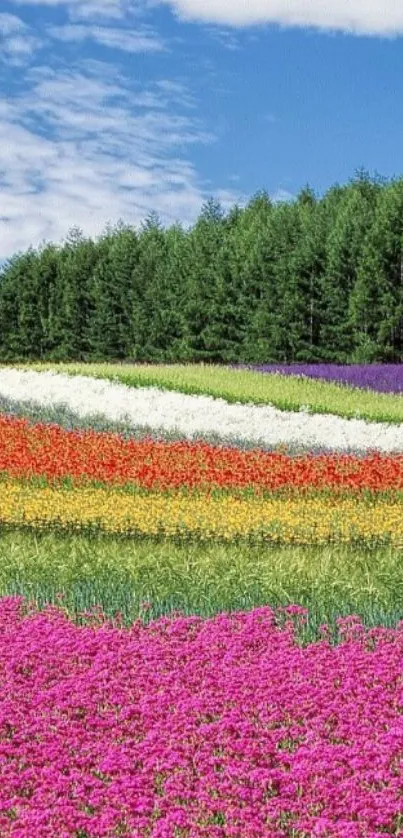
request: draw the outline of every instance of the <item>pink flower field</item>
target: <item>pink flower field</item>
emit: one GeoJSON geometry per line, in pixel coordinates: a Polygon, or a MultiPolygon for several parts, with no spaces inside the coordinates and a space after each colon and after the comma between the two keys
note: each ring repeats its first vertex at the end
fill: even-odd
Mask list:
{"type": "Polygon", "coordinates": [[[93,838],[112,836],[198,837],[335,836],[342,838],[372,838],[403,834],[403,626],[366,630],[354,616],[339,620],[340,644],[331,646],[324,626],[322,641],[303,647],[297,643],[296,626],[305,620],[304,609],[290,608],[280,626],[280,614],[267,607],[244,613],[218,615],[214,619],[174,616],[145,624],[138,620],[128,630],[96,613],[82,625],[72,622],[64,611],[50,606],[42,612],[18,597],[0,600],[0,835],[18,838],[93,838]]]}

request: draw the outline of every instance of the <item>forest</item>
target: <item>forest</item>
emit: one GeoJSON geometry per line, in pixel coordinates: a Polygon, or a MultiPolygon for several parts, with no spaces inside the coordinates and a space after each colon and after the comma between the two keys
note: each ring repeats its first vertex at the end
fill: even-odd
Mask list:
{"type": "Polygon", "coordinates": [[[359,169],[346,185],[335,184],[319,198],[308,185],[290,202],[273,202],[265,190],[256,194],[244,207],[235,206],[226,212],[213,197],[204,204],[195,223],[187,229],[178,224],[164,228],[155,212],[150,214],[138,230],[122,222],[107,228],[95,241],[83,235],[80,229],[72,228],[63,244],[46,243],[11,256],[0,270],[0,361],[99,361],[249,363],[333,362],[342,363],[403,362],[403,178],[386,179],[359,169]]]}

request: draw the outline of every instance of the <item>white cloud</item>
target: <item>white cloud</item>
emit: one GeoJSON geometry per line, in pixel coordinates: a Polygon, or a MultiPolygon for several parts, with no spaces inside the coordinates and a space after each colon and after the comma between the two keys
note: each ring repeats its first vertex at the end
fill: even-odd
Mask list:
{"type": "Polygon", "coordinates": [[[126,17],[129,13],[135,15],[142,10],[144,2],[148,0],[8,0],[16,6],[36,7],[46,9],[64,7],[68,13],[71,20],[97,20],[101,19],[110,20],[120,20],[126,17]]]}
{"type": "Polygon", "coordinates": [[[135,0],[58,0],[58,4],[63,3],[67,6],[71,19],[76,20],[91,20],[103,18],[113,20],[120,20],[126,17],[130,13],[137,13],[139,10],[139,3],[135,0]]]}
{"type": "Polygon", "coordinates": [[[55,38],[63,41],[82,42],[86,40],[91,40],[99,43],[104,46],[114,49],[118,49],[132,53],[139,52],[153,52],[160,51],[165,49],[164,45],[160,38],[152,31],[144,27],[138,30],[91,25],[79,24],[69,24],[62,26],[53,26],[47,28],[47,33],[55,38]]]}
{"type": "Polygon", "coordinates": [[[358,35],[380,35],[386,36],[403,34],[403,2],[399,0],[350,0],[230,0],[154,0],[154,3],[164,3],[170,5],[180,17],[188,20],[240,27],[267,24],[277,24],[281,26],[312,27],[323,30],[340,31],[358,35]]]}
{"type": "Polygon", "coordinates": [[[18,67],[24,65],[38,48],[42,46],[43,42],[38,38],[32,34],[28,26],[18,17],[14,15],[6,13],[0,13],[0,60],[12,66],[18,67]]]}
{"type": "Polygon", "coordinates": [[[0,13],[0,34],[5,37],[12,36],[17,33],[24,29],[25,25],[22,20],[14,15],[6,13],[0,13]]]}
{"type": "Polygon", "coordinates": [[[182,83],[166,79],[156,81],[156,87],[163,93],[165,98],[171,104],[178,104],[182,107],[194,109],[197,107],[194,97],[192,95],[182,83]]]}
{"type": "MultiPolygon", "coordinates": [[[[194,144],[212,142],[215,138],[204,130],[197,117],[189,108],[189,97],[182,85],[168,80],[145,88],[135,87],[111,64],[92,60],[80,63],[79,68],[56,70],[44,66],[27,71],[24,92],[0,101],[0,184],[1,206],[0,229],[0,259],[45,240],[60,241],[74,224],[80,226],[87,235],[98,236],[108,221],[114,224],[121,218],[137,226],[151,210],[156,210],[164,223],[193,222],[209,189],[201,182],[193,165],[186,157],[185,149],[194,144]]],[[[239,196],[229,191],[218,194],[225,205],[232,204],[239,196]]]]}
{"type": "Polygon", "coordinates": [[[209,27],[208,31],[211,38],[219,43],[221,46],[230,51],[239,51],[241,48],[241,44],[239,36],[233,32],[235,31],[227,28],[221,28],[217,26],[215,27],[209,27]]]}
{"type": "MultiPolygon", "coordinates": [[[[403,34],[403,2],[399,0],[333,0],[230,0],[147,0],[8,0],[15,5],[48,8],[65,7],[72,21],[121,20],[129,15],[139,15],[156,5],[167,4],[183,19],[234,27],[272,24],[288,27],[311,27],[326,31],[340,31],[357,35],[367,35],[390,36],[403,34]]],[[[229,49],[237,45],[224,35],[229,49]]]]}

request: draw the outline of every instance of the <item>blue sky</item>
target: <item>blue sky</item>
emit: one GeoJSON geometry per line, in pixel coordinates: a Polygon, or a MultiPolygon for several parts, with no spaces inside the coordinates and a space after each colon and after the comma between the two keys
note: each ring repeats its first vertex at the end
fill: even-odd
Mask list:
{"type": "Polygon", "coordinates": [[[156,210],[164,223],[193,223],[204,199],[214,194],[227,208],[235,202],[243,203],[262,187],[275,199],[290,199],[308,182],[319,195],[335,182],[345,182],[359,166],[389,177],[403,173],[403,4],[391,0],[275,0],[24,0],[2,0],[0,15],[0,259],[45,240],[61,241],[74,224],[93,237],[121,219],[136,226],[151,210],[156,210]]]}

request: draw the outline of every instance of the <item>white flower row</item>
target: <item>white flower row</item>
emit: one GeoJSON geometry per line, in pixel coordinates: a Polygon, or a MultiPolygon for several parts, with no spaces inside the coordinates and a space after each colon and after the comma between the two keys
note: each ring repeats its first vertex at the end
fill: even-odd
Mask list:
{"type": "Polygon", "coordinates": [[[23,371],[4,367],[0,372],[0,395],[16,401],[33,401],[41,406],[64,405],[82,417],[102,414],[109,420],[126,421],[133,426],[148,426],[156,431],[177,431],[188,439],[207,434],[218,434],[224,441],[233,438],[242,439],[254,444],[276,445],[280,444],[319,447],[340,451],[376,449],[381,452],[403,452],[403,426],[368,422],[357,419],[346,419],[332,415],[310,414],[304,411],[296,412],[282,411],[272,406],[233,404],[209,396],[191,395],[151,387],[136,388],[102,379],[80,376],[69,376],[55,372],[23,371]]]}

